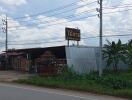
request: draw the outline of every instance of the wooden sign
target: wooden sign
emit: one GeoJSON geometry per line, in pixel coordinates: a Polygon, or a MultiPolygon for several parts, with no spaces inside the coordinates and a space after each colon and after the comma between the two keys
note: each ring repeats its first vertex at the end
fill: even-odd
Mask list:
{"type": "Polygon", "coordinates": [[[65,36],[66,40],[71,40],[80,41],[80,30],[79,29],[71,28],[65,28],[65,36]]]}

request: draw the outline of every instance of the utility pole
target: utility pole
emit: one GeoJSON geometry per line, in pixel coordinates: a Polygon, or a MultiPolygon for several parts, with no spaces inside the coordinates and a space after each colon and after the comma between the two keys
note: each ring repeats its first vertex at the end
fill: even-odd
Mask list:
{"type": "Polygon", "coordinates": [[[3,33],[6,33],[5,46],[6,56],[5,54],[6,66],[6,70],[8,67],[8,57],[7,53],[8,49],[8,25],[7,16],[6,14],[6,18],[2,19],[3,25],[2,30],[3,28],[3,33]]]}
{"type": "Polygon", "coordinates": [[[7,15],[6,16],[6,52],[8,49],[8,26],[7,15]]]}
{"type": "Polygon", "coordinates": [[[8,49],[8,25],[7,16],[6,14],[6,18],[2,19],[3,25],[2,30],[3,28],[3,33],[7,34],[6,35],[5,44],[5,51],[9,50],[8,49]]]}
{"type": "Polygon", "coordinates": [[[103,41],[102,37],[103,33],[103,28],[102,30],[103,26],[103,20],[102,15],[103,17],[103,10],[102,12],[103,5],[102,4],[103,0],[99,0],[98,2],[100,6],[100,8],[96,10],[99,12],[100,24],[100,28],[99,32],[100,30],[99,41],[99,46],[100,44],[99,51],[99,56],[100,54],[99,59],[99,70],[98,68],[99,72],[99,76],[101,76],[103,71],[103,55],[102,51],[103,47],[103,41]]]}

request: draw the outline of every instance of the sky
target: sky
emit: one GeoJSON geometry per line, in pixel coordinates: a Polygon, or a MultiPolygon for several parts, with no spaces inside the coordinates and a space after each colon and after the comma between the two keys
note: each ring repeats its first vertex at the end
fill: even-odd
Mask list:
{"type": "MultiPolygon", "coordinates": [[[[95,36],[99,36],[99,19],[97,9],[99,6],[97,0],[0,0],[0,27],[6,27],[2,25],[2,19],[5,19],[5,15],[7,15],[8,19],[8,43],[9,49],[16,48],[14,49],[23,48],[45,47],[63,45],[67,45],[67,41],[65,41],[65,27],[78,28],[81,30],[81,36],[82,40],[80,41],[80,45],[93,46],[98,46],[99,44],[99,38],[95,36]],[[92,37],[96,37],[97,38],[92,38],[92,37]]],[[[103,35],[124,35],[131,34],[132,28],[131,30],[132,22],[132,0],[103,0],[103,35]]],[[[131,39],[132,35],[128,35],[130,36],[126,36],[118,37],[120,36],[107,37],[103,37],[103,44],[105,44],[107,40],[112,41],[116,41],[120,39],[125,43],[129,40],[131,39]]],[[[0,31],[0,51],[4,50],[5,46],[5,32],[4,34],[1,28],[0,31]]],[[[72,40],[71,45],[76,44],[72,40]]]]}

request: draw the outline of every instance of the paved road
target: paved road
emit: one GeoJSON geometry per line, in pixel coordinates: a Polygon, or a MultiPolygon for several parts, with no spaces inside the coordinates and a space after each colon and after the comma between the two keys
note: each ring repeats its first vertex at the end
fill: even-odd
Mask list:
{"type": "Polygon", "coordinates": [[[60,90],[44,88],[33,87],[31,86],[20,85],[0,83],[0,100],[127,100],[125,99],[117,98],[109,96],[102,96],[91,94],[86,93],[72,92],[74,91],[60,90]]]}

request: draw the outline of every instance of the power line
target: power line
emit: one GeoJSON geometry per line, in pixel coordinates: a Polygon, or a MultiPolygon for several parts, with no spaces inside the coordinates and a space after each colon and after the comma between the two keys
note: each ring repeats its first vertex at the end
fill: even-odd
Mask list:
{"type": "MultiPolygon", "coordinates": [[[[78,7],[72,8],[72,9],[61,12],[50,15],[46,16],[49,17],[50,17],[63,14],[64,13],[65,13],[78,9],[86,6],[90,4],[88,3],[89,4],[82,5],[78,7]]],[[[32,19],[25,21],[21,21],[21,20],[18,22],[30,22],[42,19],[44,18],[40,18],[38,19],[32,19]]],[[[90,10],[88,11],[95,10],[95,8],[90,10]]],[[[47,21],[46,20],[46,22],[47,22],[47,21]]]]}
{"type": "MultiPolygon", "coordinates": [[[[49,43],[53,43],[60,42],[64,42],[66,40],[56,40],[58,41],[54,41],[44,42],[39,42],[25,43],[13,43],[8,45],[27,45],[36,44],[49,43]]],[[[119,37],[132,36],[132,34],[119,34],[115,35],[104,35],[101,37],[119,37]]],[[[99,38],[101,36],[92,36],[88,37],[81,38],[83,41],[83,39],[86,40],[84,39],[95,38],[99,38]]]]}
{"type": "MultiPolygon", "coordinates": [[[[43,22],[38,23],[40,24],[44,24],[43,25],[55,22],[56,22],[60,20],[54,20],[56,19],[52,20],[48,20],[43,22]]],[[[82,14],[93,12],[93,10],[94,10],[96,9],[92,9],[90,10],[84,11],[80,13],[79,12],[79,16],[82,14]]],[[[71,14],[73,15],[69,15],[62,18],[64,19],[66,19],[69,18],[67,19],[72,18],[76,15],[71,14]]],[[[22,27],[20,26],[13,26],[11,27],[7,27],[9,28],[22,27]]],[[[28,25],[32,25],[30,24],[25,24],[28,25]]]]}
{"type": "MultiPolygon", "coordinates": [[[[65,40],[57,40],[57,41],[43,42],[39,42],[35,43],[37,42],[29,43],[23,43],[19,44],[21,43],[17,44],[19,43],[15,43],[13,44],[14,43],[10,44],[7,45],[25,45],[38,44],[47,43],[45,44],[50,43],[52,43],[65,42],[65,40]]],[[[118,34],[116,35],[105,35],[101,37],[119,37],[132,36],[132,34],[118,34]]],[[[91,36],[89,37],[85,37],[81,39],[83,40],[91,38],[99,38],[99,36],[91,36]]],[[[4,45],[6,43],[2,43],[1,41],[1,45],[4,45]]]]}
{"type": "MultiPolygon", "coordinates": [[[[125,9],[127,10],[116,11],[112,12],[107,12],[103,14],[106,15],[113,13],[126,11],[132,10],[132,9],[125,9]]],[[[69,15],[71,16],[67,16],[65,17],[69,17],[69,18],[75,15],[69,15]]],[[[56,20],[54,21],[53,21],[50,23],[58,21],[56,20]]],[[[87,12],[88,11],[85,11],[81,13],[87,12]]],[[[16,28],[14,27],[8,27],[11,28],[16,28]]],[[[15,26],[18,27],[22,27],[20,26],[15,26]]],[[[46,24],[45,22],[43,25],[46,24]]],[[[93,10],[95,9],[90,9],[93,10]]],[[[48,22],[47,21],[47,23],[48,23],[48,22]]]]}
{"type": "MultiPolygon", "coordinates": [[[[43,23],[41,25],[45,25],[47,27],[47,26],[53,26],[53,25],[57,25],[58,24],[68,23],[68,22],[71,22],[76,20],[80,20],[85,18],[90,18],[91,17],[97,16],[97,14],[95,14],[90,16],[81,17],[81,18],[73,19],[66,22],[53,23],[53,22],[57,22],[58,20],[56,20],[51,22],[52,23],[54,24],[46,25],[47,23],[44,23],[44,24],[43,23]]],[[[74,15],[71,16],[71,15],[70,16],[67,16],[67,18],[73,18],[74,15]]],[[[11,28],[17,28],[17,27],[9,27],[11,29],[11,28]]],[[[18,28],[20,28],[21,26],[18,26],[18,28]]],[[[86,13],[87,11],[84,11],[83,13],[85,12],[86,13]]],[[[40,25],[39,27],[41,27],[40,25]]],[[[43,28],[44,26],[42,26],[43,28]]],[[[19,30],[19,29],[16,29],[19,30]]],[[[23,28],[23,27],[22,28],[23,28]]],[[[23,29],[22,29],[23,30],[23,29]]]]}
{"type": "MultiPolygon", "coordinates": [[[[71,3],[67,5],[55,8],[56,9],[51,9],[40,13],[29,15],[32,17],[44,14],[53,12],[57,10],[61,10],[66,8],[70,6],[72,6],[78,2],[74,2],[72,3],[71,3]]],[[[25,16],[20,16],[22,17],[17,17],[12,19],[18,19],[16,20],[20,19],[24,19],[28,17],[25,16]]],[[[9,18],[8,20],[10,20],[9,18]]]]}
{"type": "MultiPolygon", "coordinates": [[[[126,9],[126,10],[122,10],[122,11],[115,11],[115,12],[106,12],[106,13],[104,13],[106,15],[111,13],[115,13],[116,12],[128,11],[128,10],[132,10],[132,9],[126,9]]],[[[75,21],[74,20],[84,19],[84,18],[88,18],[89,16],[77,19],[71,20],[69,22],[75,21]]],[[[61,24],[61,23],[55,23],[55,24],[47,25],[47,26],[52,26],[52,25],[61,24]]],[[[92,15],[92,16],[96,16],[98,14],[92,15]]],[[[124,35],[118,35],[118,36],[124,36],[124,35]]],[[[63,23],[64,23],[64,22],[63,23]]],[[[67,22],[66,22],[67,23],[67,22]]],[[[126,35],[125,36],[126,36],[126,35]]],[[[103,36],[104,37],[104,36],[103,36]]],[[[108,37],[108,36],[107,37],[108,37]]],[[[110,37],[110,36],[109,36],[110,37]]],[[[40,43],[39,44],[40,44],[40,43]]]]}
{"type": "MultiPolygon", "coordinates": [[[[101,37],[121,37],[132,36],[132,34],[119,34],[115,35],[104,35],[101,37]]],[[[99,36],[93,36],[89,37],[81,38],[84,39],[95,38],[99,38],[99,36]]]]}
{"type": "Polygon", "coordinates": [[[132,29],[125,29],[127,28],[123,29],[118,29],[118,27],[115,31],[115,29],[105,29],[105,31],[118,32],[132,32],[132,29]]]}
{"type": "MultiPolygon", "coordinates": [[[[53,19],[55,20],[49,20],[42,22],[38,23],[41,24],[46,24],[49,23],[47,24],[59,21],[57,20],[53,19]]],[[[95,9],[95,8],[88,10],[78,13],[79,16],[82,14],[93,12],[95,9]]],[[[63,19],[72,18],[76,15],[70,14],[72,15],[64,16],[63,19]]],[[[22,26],[11,26],[13,27],[7,27],[9,28],[20,27],[22,26]]],[[[26,25],[30,25],[32,24],[28,24],[26,25]]]]}
{"type": "MultiPolygon", "coordinates": [[[[28,40],[25,42],[29,41],[41,41],[48,40],[52,40],[56,38],[51,37],[53,38],[48,38],[40,40],[41,39],[33,40],[28,40]]],[[[61,37],[57,37],[57,41],[59,39],[65,38],[65,36],[61,37]]],[[[18,41],[8,41],[11,42],[20,42],[18,41]]],[[[24,42],[26,41],[24,40],[22,40],[20,41],[24,42]]]]}
{"type": "MultiPolygon", "coordinates": [[[[71,6],[75,5],[77,2],[73,2],[73,3],[63,6],[59,7],[54,9],[48,10],[44,12],[39,13],[30,15],[30,17],[32,17],[40,15],[54,12],[60,10],[64,9],[71,6]]],[[[17,17],[12,19],[23,19],[28,17],[23,16],[21,17],[17,17]]],[[[98,1],[92,1],[94,2],[90,2],[89,5],[94,3],[98,1]]]]}
{"type": "Polygon", "coordinates": [[[132,9],[124,9],[126,10],[121,10],[110,12],[102,13],[105,15],[106,15],[119,12],[129,11],[132,10],[132,9]]]}
{"type": "Polygon", "coordinates": [[[66,40],[63,40],[59,41],[55,41],[47,42],[43,42],[35,43],[37,42],[33,43],[29,43],[17,44],[8,44],[11,45],[27,45],[36,44],[49,43],[53,43],[60,42],[64,42],[66,40]]]}
{"type": "Polygon", "coordinates": [[[123,6],[115,7],[117,6],[112,6],[110,7],[104,7],[104,9],[112,9],[121,8],[125,8],[132,7],[132,6],[123,6]]]}
{"type": "MultiPolygon", "coordinates": [[[[52,17],[52,16],[59,15],[77,9],[77,8],[81,8],[81,7],[88,5],[87,3],[86,5],[80,6],[73,9],[67,10],[67,11],[64,11],[56,14],[53,14],[47,17],[52,17]]],[[[125,8],[125,7],[132,7],[132,6],[121,6],[121,7],[111,6],[111,7],[105,7],[105,9],[113,9],[113,8],[125,8]]],[[[32,20],[27,20],[27,21],[19,21],[19,22],[30,22],[31,21],[31,22],[36,20],[39,20],[44,18],[34,19],[34,20],[32,19],[32,20]]],[[[52,20],[49,20],[49,21],[45,21],[45,22],[49,23],[50,21],[52,21],[52,20]]],[[[91,9],[91,11],[96,9],[91,9]]],[[[54,20],[53,20],[54,21],[54,20]]],[[[29,25],[30,25],[30,24],[29,25]]],[[[15,27],[15,26],[14,27],[15,27]]]]}
{"type": "MultiPolygon", "coordinates": [[[[31,42],[34,41],[37,42],[37,41],[53,40],[54,38],[46,38],[46,39],[42,39],[42,40],[39,39],[36,39],[36,40],[26,40],[26,42],[31,42]]],[[[107,31],[104,31],[104,33],[107,33],[108,32],[108,33],[113,33],[114,32],[114,33],[120,33],[121,31],[109,31],[108,29],[107,31]]],[[[21,40],[21,41],[8,41],[8,42],[25,42],[25,40],[21,40]]],[[[65,36],[62,37],[57,37],[57,41],[59,39],[65,38],[65,36]]],[[[109,36],[122,36],[122,35],[109,35],[109,36]]],[[[84,37],[86,37],[86,34],[82,34],[84,37]]],[[[128,32],[128,31],[122,31],[122,32],[128,32]]],[[[131,34],[127,34],[127,35],[131,35],[131,34]]],[[[92,38],[92,37],[89,37],[89,38],[92,38]]],[[[82,38],[83,40],[84,38],[82,38]]],[[[131,31],[132,32],[132,31],[131,31]]],[[[107,35],[108,36],[108,35],[107,35]]],[[[124,35],[123,35],[124,36],[124,35]]],[[[98,37],[98,36],[97,36],[98,37]]],[[[105,37],[105,36],[104,37],[105,37]]],[[[93,38],[94,38],[94,37],[93,38]]]]}
{"type": "MultiPolygon", "coordinates": [[[[122,31],[110,30],[105,30],[104,33],[108,33],[106,32],[113,33],[119,33],[123,32],[127,33],[132,33],[132,31],[122,30],[122,31]]],[[[131,34],[127,34],[129,35],[131,34]]],[[[126,34],[125,33],[125,35],[126,35],[126,34]]]]}
{"type": "MultiPolygon", "coordinates": [[[[128,4],[125,4],[121,5],[111,6],[109,7],[113,7],[116,8],[114,7],[126,6],[132,5],[132,3],[128,4]]],[[[105,6],[102,8],[107,8],[109,6],[105,6]]]]}
{"type": "Polygon", "coordinates": [[[122,27],[118,28],[119,27],[115,28],[105,28],[104,30],[108,31],[112,30],[113,31],[132,31],[132,28],[126,28],[122,27]]]}
{"type": "MultiPolygon", "coordinates": [[[[28,40],[27,39],[26,42],[27,42],[30,41],[28,42],[35,41],[37,42],[38,41],[50,40],[51,39],[52,40],[56,38],[54,37],[50,38],[46,38],[39,40],[41,39],[28,40]]],[[[17,40],[15,41],[8,41],[11,42],[25,42],[25,41],[26,40],[17,40]]],[[[61,39],[66,37],[64,36],[60,37],[57,37],[57,39],[61,39]]],[[[90,31],[87,33],[96,33],[96,31],[90,31]]],[[[82,36],[87,37],[85,35],[87,34],[81,34],[81,38],[82,36]]]]}
{"type": "Polygon", "coordinates": [[[119,34],[115,35],[107,35],[102,37],[111,37],[118,36],[116,37],[120,36],[118,37],[125,36],[131,36],[132,34],[119,34]]]}
{"type": "MultiPolygon", "coordinates": [[[[106,13],[103,13],[103,15],[108,15],[108,14],[117,13],[117,12],[124,12],[124,11],[129,11],[129,10],[132,10],[132,9],[125,9],[125,10],[122,10],[120,11],[118,10],[118,11],[113,11],[113,12],[106,12],[106,13]]],[[[48,27],[54,25],[75,21],[74,20],[68,21],[67,22],[55,23],[55,24],[48,25],[46,26],[45,24],[47,23],[41,24],[41,25],[45,25],[46,28],[48,26],[48,27]]],[[[93,17],[93,16],[96,16],[97,14],[86,17],[80,18],[75,20],[83,19],[83,18],[93,17]]],[[[23,29],[17,29],[17,30],[23,30],[23,29]]],[[[18,27],[21,27],[21,26],[18,26],[18,27]]],[[[15,27],[12,27],[12,28],[15,28],[15,27]]],[[[55,22],[57,22],[56,20],[55,22]]],[[[15,31],[14,29],[13,31],[15,31]]],[[[52,23],[53,21],[51,22],[52,23]]],[[[85,11],[86,12],[86,11],[85,11]]],[[[73,15],[72,15],[73,16],[73,15]]],[[[67,16],[68,17],[68,16],[67,16]]],[[[43,27],[44,27],[44,26],[43,27]]],[[[11,28],[11,27],[10,27],[11,28]]],[[[23,27],[22,27],[23,28],[23,27]]],[[[25,29],[24,29],[25,30],[25,29]]],[[[12,31],[12,30],[11,31],[12,31]]]]}
{"type": "MultiPolygon", "coordinates": [[[[35,42],[39,41],[52,40],[56,38],[54,37],[50,38],[46,38],[39,40],[41,39],[28,40],[26,40],[26,42],[37,41],[35,42]]],[[[25,42],[25,40],[17,40],[15,41],[7,41],[10,42],[25,42]]],[[[57,37],[57,41],[59,39],[65,38],[65,36],[61,36],[63,37],[57,37]]],[[[82,34],[80,35],[85,37],[86,34],[82,34]]],[[[87,33],[91,33],[89,32],[93,33],[95,32],[90,31],[87,33]]]]}
{"type": "MultiPolygon", "coordinates": [[[[41,39],[28,40],[26,40],[26,42],[29,41],[43,41],[47,40],[52,39],[52,40],[56,38],[54,36],[53,38],[49,38],[43,39],[39,40],[41,39]]],[[[22,42],[25,42],[25,40],[21,40],[17,41],[8,41],[11,42],[20,42],[18,41],[22,42]]],[[[66,37],[64,36],[60,37],[57,37],[57,39],[61,39],[66,37]]],[[[87,32],[90,33],[95,33],[97,32],[91,31],[87,32]]],[[[80,37],[84,36],[85,37],[84,35],[86,34],[81,34],[82,36],[80,37]]],[[[52,34],[52,33],[51,32],[51,34],[52,34]]]]}
{"type": "MultiPolygon", "coordinates": [[[[30,17],[32,17],[44,14],[49,13],[50,13],[64,9],[71,6],[73,6],[78,2],[73,2],[73,3],[63,6],[59,7],[54,9],[48,10],[44,12],[39,13],[30,15],[30,17]]],[[[21,16],[23,17],[18,17],[12,19],[23,19],[28,17],[25,16],[21,16]]],[[[94,2],[90,2],[89,5],[94,3],[98,1],[92,1],[94,2]]],[[[124,5],[120,5],[118,6],[128,5],[132,5],[132,4],[122,4],[124,5]]],[[[117,6],[110,6],[113,7],[119,7],[117,6]]],[[[107,8],[105,5],[104,9],[106,7],[107,8]]],[[[9,18],[8,20],[10,20],[9,18]]],[[[88,4],[87,3],[87,5],[88,5],[88,4]]]]}
{"type": "Polygon", "coordinates": [[[0,46],[2,44],[5,44],[5,42],[0,42],[0,46]]]}

